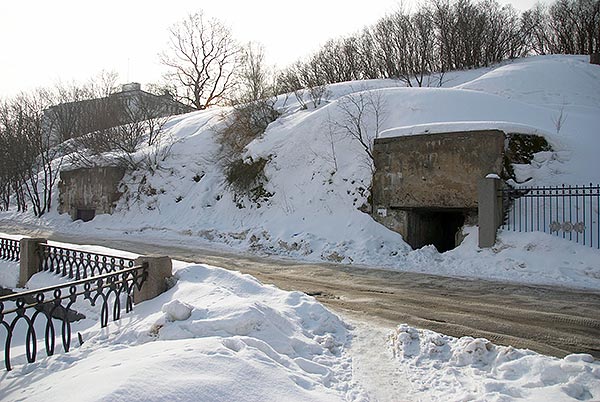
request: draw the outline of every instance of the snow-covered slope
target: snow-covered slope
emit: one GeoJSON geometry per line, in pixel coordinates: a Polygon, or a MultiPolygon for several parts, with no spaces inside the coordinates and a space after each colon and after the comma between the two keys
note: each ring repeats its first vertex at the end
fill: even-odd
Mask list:
{"type": "Polygon", "coordinates": [[[531,104],[550,106],[600,107],[600,93],[591,84],[600,78],[600,74],[597,67],[588,63],[589,57],[577,57],[556,55],[517,60],[495,69],[477,78],[457,86],[455,88],[472,90],[495,94],[508,99],[512,99],[531,104]]]}
{"type": "MultiPolygon", "coordinates": [[[[528,252],[514,236],[505,234],[505,245],[518,251],[515,266],[533,267],[505,274],[493,268],[502,261],[501,253],[486,258],[486,265],[474,272],[462,270],[463,264],[450,256],[458,254],[478,256],[476,242],[468,241],[454,252],[441,255],[429,248],[412,251],[397,234],[376,223],[358,208],[367,203],[372,174],[370,163],[361,145],[330,122],[343,122],[344,114],[341,106],[349,94],[369,96],[381,101],[383,120],[379,128],[383,135],[402,135],[453,128],[484,127],[515,128],[546,135],[555,150],[538,156],[531,165],[517,168],[516,173],[533,179],[530,184],[580,184],[600,181],[597,156],[600,147],[600,67],[587,63],[587,56],[540,56],[504,63],[497,67],[446,74],[444,88],[406,88],[392,80],[363,81],[331,85],[329,99],[318,107],[301,110],[292,97],[279,99],[278,106],[283,113],[261,136],[247,146],[246,158],[267,158],[265,188],[272,196],[258,203],[236,199],[224,179],[215,132],[223,122],[224,109],[213,109],[174,118],[168,126],[174,140],[171,157],[163,163],[163,169],[153,173],[136,172],[123,180],[126,192],[114,215],[97,216],[91,223],[71,222],[68,216],[51,213],[40,220],[25,218],[36,223],[71,232],[96,232],[99,236],[126,235],[194,245],[208,243],[227,246],[246,251],[287,256],[298,259],[331,261],[427,272],[583,287],[600,288],[600,262],[586,262],[580,271],[572,270],[563,275],[560,262],[540,274],[535,262],[547,257],[539,246],[535,252],[528,252]]],[[[599,260],[597,251],[562,242],[559,247],[573,248],[586,261],[599,260]]],[[[555,241],[540,233],[528,241],[543,244],[555,241]]],[[[373,130],[375,123],[372,116],[365,121],[366,128],[373,130]]],[[[20,220],[24,217],[11,212],[0,215],[20,220]]]]}

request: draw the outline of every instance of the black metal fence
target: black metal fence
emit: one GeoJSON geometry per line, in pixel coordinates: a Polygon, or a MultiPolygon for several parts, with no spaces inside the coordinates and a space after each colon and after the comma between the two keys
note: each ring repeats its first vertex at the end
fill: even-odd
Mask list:
{"type": "Polygon", "coordinates": [[[100,307],[100,322],[102,327],[107,326],[111,309],[113,320],[119,320],[124,302],[126,312],[131,311],[133,305],[132,298],[134,288],[140,289],[147,277],[147,264],[122,269],[117,272],[109,272],[90,278],[59,285],[6,296],[0,298],[0,329],[4,328],[6,337],[4,348],[4,357],[6,369],[11,371],[11,352],[14,336],[17,332],[16,328],[20,325],[25,334],[25,356],[28,363],[35,362],[38,346],[38,331],[42,332],[46,353],[49,357],[54,354],[58,330],[60,332],[60,341],[65,352],[69,351],[71,343],[71,322],[78,313],[72,309],[74,303],[80,299],[88,300],[93,306],[99,303],[100,307]],[[60,330],[55,327],[55,322],[59,322],[60,330]]]}
{"type": "Polygon", "coordinates": [[[582,186],[530,187],[508,188],[501,190],[503,199],[504,217],[503,228],[509,230],[523,232],[539,231],[548,233],[592,247],[600,248],[600,186],[591,184],[582,186]]]}
{"type": "Polygon", "coordinates": [[[78,280],[87,278],[112,272],[120,271],[126,268],[130,268],[134,266],[134,260],[130,259],[88,252],[69,249],[45,244],[40,244],[40,271],[47,271],[52,272],[60,276],[78,280]]]}
{"type": "Polygon", "coordinates": [[[6,238],[0,238],[0,259],[16,262],[20,261],[20,245],[19,240],[10,239],[6,238]]]}

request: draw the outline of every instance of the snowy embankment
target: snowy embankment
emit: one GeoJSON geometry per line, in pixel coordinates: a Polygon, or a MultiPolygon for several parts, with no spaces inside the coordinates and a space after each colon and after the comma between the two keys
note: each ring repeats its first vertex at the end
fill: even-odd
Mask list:
{"type": "MultiPolygon", "coordinates": [[[[102,215],[87,223],[71,222],[68,216],[52,212],[40,219],[11,212],[0,213],[0,217],[46,227],[56,231],[120,238],[124,236],[187,246],[228,247],[238,251],[289,257],[297,260],[341,262],[392,269],[600,290],[600,252],[553,238],[545,234],[523,235],[500,233],[501,243],[492,251],[478,249],[473,228],[467,228],[470,239],[455,250],[441,254],[431,247],[412,251],[399,234],[385,228],[358,208],[367,204],[372,175],[368,158],[358,142],[331,123],[345,118],[341,105],[351,96],[366,95],[380,101],[383,119],[379,128],[383,135],[403,135],[451,129],[495,128],[545,135],[554,150],[537,154],[531,164],[514,166],[518,179],[528,179],[534,185],[598,183],[600,178],[597,155],[600,150],[600,69],[581,56],[544,56],[511,61],[495,67],[446,74],[444,88],[406,88],[394,80],[364,81],[330,85],[328,100],[319,106],[302,110],[293,98],[280,98],[277,105],[282,115],[268,127],[265,133],[248,145],[245,158],[267,158],[264,189],[273,195],[257,203],[246,199],[241,204],[225,181],[216,133],[223,123],[225,109],[212,109],[173,118],[167,127],[175,140],[171,155],[157,172],[134,172],[123,180],[124,194],[113,216],[102,215]],[[456,256],[475,257],[467,262],[456,256]]],[[[371,115],[363,122],[366,130],[374,130],[374,121],[371,115]]]]}
{"type": "MultiPolygon", "coordinates": [[[[173,288],[157,298],[137,305],[132,313],[124,315],[120,322],[110,322],[108,328],[101,329],[98,322],[99,311],[81,299],[73,307],[89,318],[75,324],[73,333],[80,332],[85,343],[66,354],[62,351],[51,357],[45,357],[43,344],[39,342],[40,354],[37,363],[24,364],[24,328],[14,341],[21,344],[12,348],[14,370],[0,377],[0,400],[53,401],[68,395],[77,395],[77,401],[162,401],[166,400],[179,401],[273,401],[290,400],[323,401],[364,399],[360,387],[352,383],[351,360],[347,352],[349,334],[347,325],[313,298],[298,292],[287,292],[261,284],[252,277],[214,267],[175,262],[174,273],[177,282],[173,288]]],[[[60,279],[46,273],[38,273],[29,281],[30,288],[48,285],[60,279]]],[[[5,331],[0,330],[0,339],[4,345],[5,331]]]]}
{"type": "MultiPolygon", "coordinates": [[[[253,277],[215,267],[174,261],[175,286],[159,297],[136,305],[133,311],[102,330],[99,325],[99,309],[80,299],[73,307],[88,318],[73,324],[73,333],[80,333],[84,343],[80,346],[74,343],[70,352],[65,354],[58,346],[55,356],[45,357],[42,339],[38,339],[38,361],[24,364],[24,327],[19,325],[13,343],[13,371],[0,375],[0,400],[55,401],[74,394],[78,401],[360,401],[384,401],[411,400],[444,401],[595,400],[600,398],[600,364],[587,355],[570,355],[560,360],[529,351],[494,345],[484,339],[456,338],[403,325],[392,331],[362,322],[354,329],[311,297],[298,292],[288,292],[260,283],[253,277]]],[[[65,280],[43,272],[35,275],[28,284],[30,288],[50,285],[65,280]]],[[[90,251],[123,255],[115,250],[86,246],[79,246],[90,251]]],[[[17,263],[6,263],[3,269],[17,270],[17,263]]],[[[0,345],[6,340],[4,330],[0,327],[0,345]]]]}
{"type": "Polygon", "coordinates": [[[416,329],[406,325],[400,325],[390,336],[391,349],[402,374],[410,385],[405,397],[411,399],[434,401],[540,401],[595,400],[600,396],[600,366],[589,354],[571,354],[562,359],[554,359],[541,356],[531,351],[495,345],[482,338],[475,339],[470,337],[455,338],[427,330],[416,329]]]}

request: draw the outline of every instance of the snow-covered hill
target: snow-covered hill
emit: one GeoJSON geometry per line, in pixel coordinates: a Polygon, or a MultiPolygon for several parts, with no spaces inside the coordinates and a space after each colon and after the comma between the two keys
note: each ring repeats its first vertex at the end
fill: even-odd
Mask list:
{"type": "MultiPolygon", "coordinates": [[[[450,128],[515,127],[545,135],[555,150],[535,158],[533,165],[516,168],[517,174],[533,178],[531,184],[580,184],[600,181],[600,171],[597,157],[600,147],[600,68],[589,64],[586,56],[541,56],[507,62],[495,67],[445,74],[443,88],[406,88],[394,80],[362,81],[331,85],[326,103],[302,110],[292,97],[279,99],[277,106],[283,114],[268,127],[265,133],[247,146],[246,158],[267,158],[265,188],[272,196],[258,203],[236,199],[225,181],[215,132],[223,123],[224,109],[212,109],[173,118],[167,125],[175,141],[171,156],[163,164],[163,169],[153,173],[136,172],[126,177],[123,184],[127,190],[114,215],[102,215],[87,223],[71,222],[68,216],[51,213],[39,220],[10,213],[0,216],[27,220],[71,233],[95,231],[99,236],[134,236],[189,245],[210,243],[242,250],[315,261],[330,261],[434,273],[600,289],[599,252],[541,234],[523,236],[501,232],[499,248],[480,252],[476,246],[474,229],[468,229],[469,239],[455,250],[440,255],[431,246],[413,252],[399,234],[389,231],[358,209],[367,203],[372,174],[369,162],[360,143],[336,129],[330,121],[341,121],[345,115],[340,107],[350,94],[367,94],[381,101],[383,121],[379,128],[383,135],[403,135],[450,128]],[[567,253],[575,254],[580,263],[576,268],[568,262],[567,253]],[[553,260],[551,266],[541,266],[540,261],[553,260]]],[[[373,129],[375,123],[372,118],[365,123],[373,129]]]]}

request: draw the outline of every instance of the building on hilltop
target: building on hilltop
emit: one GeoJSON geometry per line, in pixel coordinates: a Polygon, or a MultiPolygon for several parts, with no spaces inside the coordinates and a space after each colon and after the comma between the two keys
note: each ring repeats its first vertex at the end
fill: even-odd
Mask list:
{"type": "Polygon", "coordinates": [[[190,112],[194,109],[175,100],[169,95],[156,95],[142,90],[140,83],[123,84],[120,91],[113,93],[106,97],[59,104],[46,109],[44,113],[46,123],[58,143],[87,133],[134,122],[190,112]]]}

